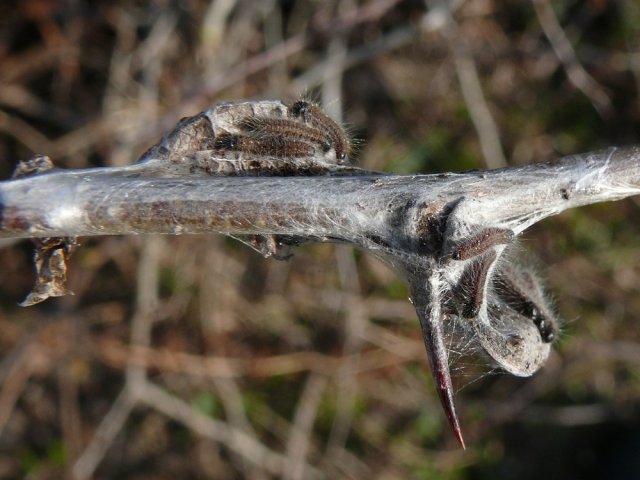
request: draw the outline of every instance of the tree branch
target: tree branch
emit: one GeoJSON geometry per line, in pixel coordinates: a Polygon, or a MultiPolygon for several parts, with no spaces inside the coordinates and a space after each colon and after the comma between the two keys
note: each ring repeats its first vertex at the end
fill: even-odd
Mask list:
{"type": "Polygon", "coordinates": [[[502,368],[520,377],[533,374],[546,360],[555,331],[534,272],[502,254],[513,238],[535,222],[573,207],[604,201],[616,200],[640,193],[640,147],[617,148],[566,157],[556,162],[479,172],[403,176],[364,171],[344,163],[338,153],[339,127],[309,106],[269,101],[220,105],[183,121],[137,163],[126,167],[66,171],[54,169],[45,156],[20,165],[13,180],[0,182],[0,237],[44,238],[37,252],[40,293],[24,303],[31,304],[64,291],[65,263],[72,237],[89,235],[219,233],[236,236],[268,255],[281,254],[283,248],[311,241],[351,243],[384,259],[406,277],[420,321],[433,375],[450,424],[463,446],[454,404],[443,331],[449,328],[448,318],[457,318],[456,325],[502,368]],[[314,114],[319,127],[304,116],[314,114]]]}
{"type": "Polygon", "coordinates": [[[420,206],[432,212],[441,211],[445,205],[461,204],[456,208],[457,221],[479,226],[486,225],[506,227],[518,233],[539,220],[577,206],[620,199],[640,193],[640,147],[627,147],[565,157],[557,162],[473,173],[426,175],[376,175],[305,177],[269,177],[141,178],[148,170],[140,166],[66,171],[56,170],[33,176],[0,182],[0,238],[170,233],[279,234],[342,240],[364,246],[365,240],[373,235],[403,250],[419,240],[417,224],[422,216],[414,210],[420,206]],[[408,228],[403,231],[396,230],[398,220],[408,228]]]}

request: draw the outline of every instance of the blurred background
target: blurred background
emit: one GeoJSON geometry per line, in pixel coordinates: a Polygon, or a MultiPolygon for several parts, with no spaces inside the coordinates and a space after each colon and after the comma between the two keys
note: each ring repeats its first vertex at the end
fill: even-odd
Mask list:
{"type": "MultiPolygon", "coordinates": [[[[529,380],[497,373],[479,357],[453,364],[459,413],[468,448],[461,451],[448,428],[433,387],[417,321],[404,284],[392,271],[366,254],[344,246],[312,245],[299,248],[288,262],[264,258],[235,241],[217,235],[82,238],[70,265],[69,286],[76,294],[24,309],[16,306],[28,293],[34,279],[30,242],[4,242],[0,251],[0,478],[57,479],[234,479],[307,478],[552,479],[639,478],[640,470],[640,199],[575,209],[527,230],[521,244],[540,258],[564,328],[546,367],[529,380]]],[[[365,168],[400,173],[426,173],[520,165],[616,145],[637,144],[640,109],[640,5],[634,0],[462,0],[439,3],[416,0],[169,0],[148,2],[27,0],[0,3],[0,179],[9,178],[16,162],[42,152],[64,169],[130,164],[183,117],[193,115],[220,101],[311,96],[347,126],[354,143],[354,162],[365,168]]]]}

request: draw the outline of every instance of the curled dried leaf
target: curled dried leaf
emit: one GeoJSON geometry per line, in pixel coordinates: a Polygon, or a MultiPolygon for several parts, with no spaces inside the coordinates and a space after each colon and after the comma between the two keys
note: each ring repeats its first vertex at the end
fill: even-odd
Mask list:
{"type": "Polygon", "coordinates": [[[66,288],[67,272],[67,261],[72,254],[77,244],[75,237],[53,237],[33,241],[36,243],[36,249],[34,255],[34,260],[36,271],[36,281],[32,290],[20,305],[24,307],[33,305],[41,302],[51,297],[58,297],[74,293],[66,288]]]}

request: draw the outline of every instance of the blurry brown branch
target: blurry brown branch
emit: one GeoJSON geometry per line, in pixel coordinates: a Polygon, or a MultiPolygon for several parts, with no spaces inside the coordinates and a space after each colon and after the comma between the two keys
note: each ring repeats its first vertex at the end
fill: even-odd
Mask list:
{"type": "Polygon", "coordinates": [[[555,14],[552,5],[546,0],[533,0],[533,5],[540,24],[556,55],[562,64],[571,83],[586,95],[600,115],[610,119],[613,115],[613,105],[605,89],[587,72],[578,59],[572,46],[555,14]]]}
{"type": "Polygon", "coordinates": [[[440,11],[446,20],[442,29],[442,33],[449,45],[452,55],[460,88],[472,122],[477,132],[484,159],[484,164],[489,168],[499,168],[507,166],[507,162],[503,150],[500,139],[499,131],[484,94],[477,67],[472,52],[453,15],[451,5],[447,2],[437,3],[427,1],[426,4],[433,3],[431,11],[440,11]]]}

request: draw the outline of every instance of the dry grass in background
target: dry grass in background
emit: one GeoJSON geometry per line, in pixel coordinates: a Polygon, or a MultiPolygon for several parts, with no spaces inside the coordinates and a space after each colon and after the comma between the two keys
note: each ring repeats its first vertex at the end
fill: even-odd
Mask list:
{"type": "MultiPolygon", "coordinates": [[[[266,260],[236,242],[217,236],[84,238],[70,265],[71,296],[26,309],[15,306],[28,293],[33,277],[29,242],[7,244],[0,251],[0,478],[58,479],[269,478],[436,479],[631,478],[639,474],[640,424],[640,201],[634,200],[579,209],[546,221],[525,235],[523,245],[541,257],[566,327],[547,366],[531,380],[489,374],[478,359],[465,359],[457,374],[459,411],[469,450],[458,450],[434,394],[419,329],[405,286],[383,265],[353,249],[330,245],[304,246],[288,262],[266,260]]],[[[7,178],[16,162],[37,153],[49,154],[60,168],[129,164],[181,118],[220,102],[252,98],[293,99],[304,93],[319,99],[335,118],[342,118],[358,143],[357,160],[362,167],[409,174],[524,164],[616,144],[638,143],[640,64],[640,8],[634,0],[528,1],[467,0],[449,2],[454,12],[450,21],[437,3],[407,0],[317,1],[242,0],[127,2],[27,0],[0,8],[0,177],[7,178]]]]}

